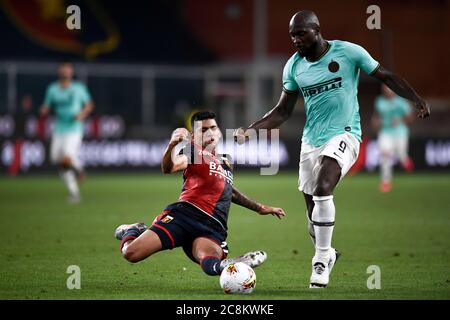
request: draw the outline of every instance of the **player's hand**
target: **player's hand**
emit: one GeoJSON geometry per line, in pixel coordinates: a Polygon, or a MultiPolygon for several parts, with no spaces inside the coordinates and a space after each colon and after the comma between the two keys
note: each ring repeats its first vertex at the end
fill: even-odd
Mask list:
{"type": "Polygon", "coordinates": [[[242,144],[248,141],[250,134],[249,135],[249,130],[245,130],[245,129],[241,127],[236,129],[235,129],[233,133],[234,141],[241,145],[242,144]]]}
{"type": "Polygon", "coordinates": [[[177,128],[177,129],[173,131],[170,141],[170,144],[177,144],[182,141],[185,140],[189,140],[190,136],[190,132],[185,128],[177,128]]]}
{"type": "Polygon", "coordinates": [[[415,107],[416,105],[418,119],[419,118],[423,119],[430,116],[430,108],[427,102],[423,100],[420,101],[416,102],[415,107]]]}
{"type": "Polygon", "coordinates": [[[85,118],[84,114],[81,112],[79,113],[75,116],[75,119],[78,121],[83,121],[85,118]]]}
{"type": "Polygon", "coordinates": [[[395,127],[399,125],[401,122],[402,121],[398,118],[394,118],[393,120],[392,118],[391,125],[395,127]]]}
{"type": "Polygon", "coordinates": [[[259,211],[257,212],[261,215],[268,215],[270,214],[279,218],[280,219],[286,215],[286,214],[282,208],[279,208],[262,205],[259,211]]]}

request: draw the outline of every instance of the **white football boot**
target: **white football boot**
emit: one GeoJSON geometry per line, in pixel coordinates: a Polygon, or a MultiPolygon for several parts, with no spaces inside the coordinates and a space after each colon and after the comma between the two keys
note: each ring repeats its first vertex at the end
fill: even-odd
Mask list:
{"type": "Polygon", "coordinates": [[[312,272],[310,280],[310,288],[322,288],[326,287],[329,281],[329,269],[328,265],[324,263],[319,261],[315,261],[314,257],[313,259],[312,266],[312,272]]]}
{"type": "Polygon", "coordinates": [[[220,266],[222,270],[227,266],[232,263],[242,262],[246,264],[252,268],[255,268],[259,266],[264,263],[267,259],[267,253],[261,250],[250,252],[236,258],[225,259],[221,261],[221,262],[220,266]]]}
{"type": "Polygon", "coordinates": [[[341,254],[335,248],[331,248],[330,252],[330,256],[328,264],[326,266],[323,262],[317,261],[314,256],[312,263],[312,274],[310,280],[310,288],[324,288],[328,285],[329,281],[329,277],[332,270],[337,260],[341,254]]]}
{"type": "Polygon", "coordinates": [[[340,256],[342,254],[339,251],[334,248],[331,248],[330,256],[330,260],[328,264],[329,272],[330,274],[336,262],[340,256]]]}

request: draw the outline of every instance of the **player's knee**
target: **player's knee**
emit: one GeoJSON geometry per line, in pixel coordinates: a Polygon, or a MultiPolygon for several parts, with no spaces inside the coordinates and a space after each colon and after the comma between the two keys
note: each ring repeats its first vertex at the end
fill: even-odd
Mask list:
{"type": "Polygon", "coordinates": [[[64,156],[60,163],[60,164],[63,168],[67,169],[71,167],[72,163],[71,159],[67,156],[64,156]]]}
{"type": "Polygon", "coordinates": [[[132,263],[135,263],[140,261],[141,259],[139,253],[131,247],[126,247],[122,252],[123,257],[128,261],[132,263]]]}
{"type": "Polygon", "coordinates": [[[334,186],[332,182],[326,179],[323,179],[317,183],[314,191],[314,195],[317,196],[327,196],[332,194],[334,186]]]}
{"type": "Polygon", "coordinates": [[[223,254],[224,253],[218,250],[212,250],[208,252],[195,252],[193,253],[196,258],[199,262],[208,257],[216,257],[220,260],[223,254]]]}

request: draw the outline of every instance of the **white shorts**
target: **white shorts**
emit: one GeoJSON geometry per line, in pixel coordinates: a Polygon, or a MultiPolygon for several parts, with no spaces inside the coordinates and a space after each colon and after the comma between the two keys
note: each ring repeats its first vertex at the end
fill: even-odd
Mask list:
{"type": "Polygon", "coordinates": [[[66,156],[70,158],[74,163],[79,163],[79,154],[82,142],[82,133],[70,133],[68,134],[53,134],[51,142],[50,153],[50,158],[52,163],[56,164],[60,162],[66,156]]]}
{"type": "Polygon", "coordinates": [[[303,143],[301,147],[299,167],[299,172],[298,189],[306,194],[313,195],[319,171],[323,156],[327,156],[336,160],[341,168],[341,179],[345,176],[357,159],[359,152],[360,143],[351,133],[345,133],[336,136],[320,147],[316,147],[303,143]]]}
{"type": "Polygon", "coordinates": [[[395,156],[401,161],[405,160],[408,156],[408,136],[395,137],[385,134],[380,134],[378,138],[378,144],[381,156],[385,155],[389,157],[395,156]]]}

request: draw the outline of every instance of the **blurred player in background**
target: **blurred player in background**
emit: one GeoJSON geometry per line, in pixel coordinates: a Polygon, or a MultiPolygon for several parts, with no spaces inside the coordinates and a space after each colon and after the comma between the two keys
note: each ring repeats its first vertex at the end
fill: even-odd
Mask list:
{"type": "Polygon", "coordinates": [[[221,132],[216,122],[214,113],[209,111],[201,111],[194,114],[191,119],[191,125],[194,130],[193,137],[186,128],[178,128],[172,134],[170,142],[165,151],[162,162],[162,171],[167,174],[183,171],[183,186],[181,194],[177,202],[169,205],[153,222],[152,226],[148,227],[142,223],[118,226],[115,233],[116,238],[122,241],[121,246],[121,251],[124,258],[131,262],[138,262],[160,251],[178,247],[182,247],[186,255],[193,261],[200,264],[203,271],[209,275],[220,275],[222,270],[232,262],[243,262],[253,268],[258,266],[266,260],[267,256],[265,252],[259,251],[250,252],[235,259],[225,259],[229,250],[226,242],[228,213],[232,202],[256,212],[261,215],[272,215],[280,218],[285,215],[283,209],[263,205],[247,197],[234,187],[233,172],[232,166],[227,155],[216,154],[216,147],[222,137],[221,132]],[[175,147],[182,141],[188,142],[186,147],[177,154],[175,147]]]}
{"type": "Polygon", "coordinates": [[[81,200],[78,182],[82,180],[85,176],[84,171],[79,155],[82,142],[83,132],[83,122],[93,109],[93,104],[89,93],[85,85],[81,82],[72,80],[74,72],[72,64],[68,62],[64,62],[59,65],[58,73],[59,80],[50,84],[47,88],[43,105],[41,108],[41,115],[46,116],[51,110],[55,116],[54,127],[51,142],[50,155],[51,161],[59,166],[60,175],[69,192],[69,202],[73,203],[77,203],[81,200]]]}
{"type": "Polygon", "coordinates": [[[428,117],[430,111],[427,104],[404,79],[385,69],[363,48],[356,44],[339,40],[326,40],[322,37],[319,21],[314,12],[306,10],[295,13],[289,24],[289,34],[297,51],[286,63],[283,73],[283,89],[278,104],[261,118],[246,129],[240,128],[235,130],[235,139],[240,143],[260,129],[270,129],[277,128],[291,116],[300,92],[305,101],[306,121],[303,133],[299,167],[299,190],[303,192],[306,203],[310,234],[315,247],[315,254],[312,259],[312,273],[310,279],[310,288],[324,288],[329,282],[329,276],[338,256],[337,252],[331,245],[335,219],[335,208],[333,198],[334,189],[338,183],[346,174],[358,157],[361,132],[359,109],[357,95],[360,70],[384,83],[399,95],[406,98],[414,103],[420,118],[428,117]]]}
{"type": "Polygon", "coordinates": [[[380,192],[389,192],[392,187],[392,175],[394,162],[394,158],[398,159],[405,170],[409,172],[413,171],[413,163],[411,159],[408,155],[408,141],[409,133],[407,125],[413,121],[413,116],[411,108],[408,101],[398,96],[384,84],[382,86],[382,95],[378,96],[375,101],[375,111],[372,120],[372,124],[378,132],[378,143],[380,154],[380,167],[381,175],[380,192]]]}
{"type": "Polygon", "coordinates": [[[21,161],[22,145],[26,138],[26,123],[28,118],[32,115],[33,103],[32,97],[29,95],[25,95],[21,100],[21,107],[17,112],[14,117],[15,126],[13,136],[14,143],[13,156],[11,163],[8,170],[9,175],[16,176],[20,171],[21,165],[21,161]]]}

